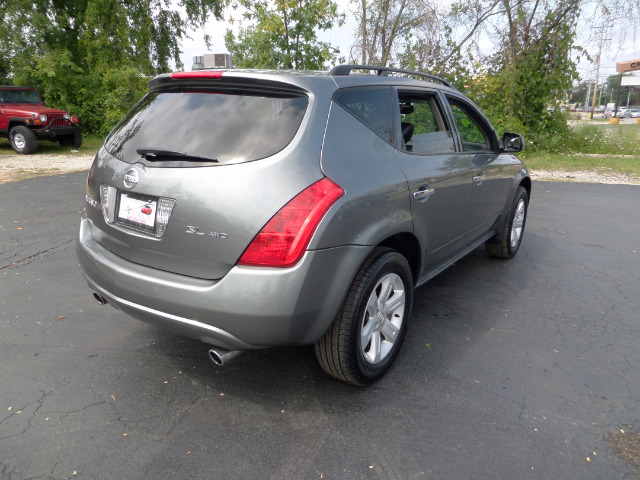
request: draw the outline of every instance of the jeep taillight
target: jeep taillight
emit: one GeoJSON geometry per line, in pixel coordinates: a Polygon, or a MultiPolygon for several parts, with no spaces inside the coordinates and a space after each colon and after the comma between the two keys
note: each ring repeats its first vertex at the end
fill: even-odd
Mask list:
{"type": "Polygon", "coordinates": [[[295,265],[304,253],[317,226],[331,206],[344,194],[344,189],[326,177],[313,184],[300,193],[279,210],[254,238],[241,257],[238,264],[254,266],[287,267],[295,265]]]}

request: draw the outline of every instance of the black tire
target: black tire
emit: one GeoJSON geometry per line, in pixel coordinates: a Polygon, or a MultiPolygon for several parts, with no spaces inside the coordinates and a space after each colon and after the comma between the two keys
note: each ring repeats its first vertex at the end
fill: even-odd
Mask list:
{"type": "Polygon", "coordinates": [[[28,127],[22,126],[15,126],[10,130],[9,139],[12,149],[17,153],[26,155],[35,153],[37,150],[37,137],[28,127]]]}
{"type": "Polygon", "coordinates": [[[81,131],[76,131],[75,134],[62,137],[59,140],[59,144],[64,147],[80,148],[82,144],[83,139],[81,131]]]}
{"type": "Polygon", "coordinates": [[[396,251],[385,248],[376,248],[360,269],[333,324],[320,340],[315,344],[315,353],[320,366],[330,375],[336,378],[355,385],[368,385],[380,378],[391,366],[399,351],[405,336],[411,311],[413,290],[413,279],[410,267],[405,257],[396,251]],[[368,311],[367,306],[372,300],[377,300],[373,312],[368,311]],[[366,335],[369,339],[366,346],[362,340],[366,335]],[[369,329],[370,334],[362,334],[369,329]]]}
{"type": "Polygon", "coordinates": [[[501,230],[491,239],[485,243],[486,252],[493,257],[508,259],[512,258],[517,252],[520,246],[524,232],[526,221],[529,199],[527,191],[524,187],[519,186],[509,209],[507,220],[501,230]]]}

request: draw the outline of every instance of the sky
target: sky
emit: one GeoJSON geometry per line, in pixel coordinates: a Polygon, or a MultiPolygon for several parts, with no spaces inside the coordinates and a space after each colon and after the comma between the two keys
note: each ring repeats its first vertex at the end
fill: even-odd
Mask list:
{"type": "MultiPolygon", "coordinates": [[[[209,21],[204,28],[190,32],[191,39],[183,39],[181,59],[186,70],[190,70],[193,63],[193,57],[202,55],[206,53],[228,53],[224,43],[224,36],[227,30],[231,25],[226,21],[209,21]],[[212,47],[207,51],[203,39],[205,32],[212,37],[212,47]]],[[[607,49],[603,51],[600,70],[600,82],[604,81],[610,75],[616,74],[616,62],[629,60],[640,59],[640,38],[633,34],[623,21],[618,21],[616,25],[616,30],[612,36],[617,37],[608,42],[607,49]]],[[[356,22],[353,14],[348,10],[352,7],[349,0],[337,0],[340,11],[346,13],[346,21],[345,25],[318,34],[319,39],[341,49],[339,54],[349,60],[349,52],[355,40],[356,22]]],[[[578,38],[580,43],[586,45],[589,41],[592,46],[588,51],[597,53],[598,36],[594,19],[583,17],[578,26],[578,38]]],[[[577,67],[582,80],[594,81],[596,72],[596,64],[583,60],[577,67]]],[[[237,32],[238,23],[235,24],[237,32]]]]}
{"type": "MultiPolygon", "coordinates": [[[[202,55],[206,53],[228,53],[224,43],[224,36],[231,25],[228,21],[218,21],[210,20],[203,29],[194,30],[190,32],[191,39],[184,39],[182,45],[183,52],[180,58],[185,67],[185,70],[190,70],[193,63],[193,57],[202,55]],[[203,39],[205,33],[209,34],[212,40],[212,47],[207,52],[203,39]]],[[[322,41],[330,43],[331,45],[340,49],[340,56],[344,56],[348,61],[348,55],[355,38],[355,19],[353,14],[348,11],[350,0],[336,0],[340,11],[346,13],[346,23],[340,28],[336,27],[330,30],[318,33],[318,38],[322,41]]],[[[234,33],[237,33],[238,22],[235,22],[234,33]]]]}

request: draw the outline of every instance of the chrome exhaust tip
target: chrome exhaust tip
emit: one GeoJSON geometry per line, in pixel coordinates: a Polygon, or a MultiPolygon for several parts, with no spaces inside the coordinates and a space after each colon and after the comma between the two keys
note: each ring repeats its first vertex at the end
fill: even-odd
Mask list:
{"type": "Polygon", "coordinates": [[[209,350],[209,355],[214,364],[221,366],[223,365],[232,359],[244,352],[240,350],[232,351],[216,347],[209,350]]]}
{"type": "Polygon", "coordinates": [[[107,300],[102,296],[99,294],[95,292],[93,294],[94,297],[100,305],[104,305],[107,304],[107,300]]]}

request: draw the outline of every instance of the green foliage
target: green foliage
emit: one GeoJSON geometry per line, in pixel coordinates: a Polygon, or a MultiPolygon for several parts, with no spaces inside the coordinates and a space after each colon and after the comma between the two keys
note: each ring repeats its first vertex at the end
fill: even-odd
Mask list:
{"type": "Polygon", "coordinates": [[[171,3],[165,0],[36,0],[28,2],[21,0],[3,0],[0,21],[0,34],[3,41],[0,45],[0,76],[3,82],[31,86],[37,88],[48,106],[64,109],[82,118],[86,132],[104,135],[145,92],[147,79],[155,74],[169,70],[169,63],[173,60],[179,65],[179,43],[189,26],[203,24],[209,15],[221,16],[224,0],[181,0],[171,3]],[[179,13],[180,7],[186,14],[179,13]]]}
{"type": "Polygon", "coordinates": [[[414,112],[408,114],[402,115],[402,120],[414,124],[414,135],[419,135],[425,133],[437,132],[437,126],[432,109],[427,102],[414,101],[414,112]]]}
{"type": "Polygon", "coordinates": [[[590,155],[578,153],[545,153],[547,152],[526,157],[527,166],[532,170],[557,171],[557,170],[574,171],[590,171],[607,174],[609,173],[623,175],[628,175],[640,177],[640,157],[623,157],[603,154],[601,155],[590,155]]]}
{"type": "MultiPolygon", "coordinates": [[[[571,96],[566,102],[570,104],[575,104],[578,106],[584,106],[586,101],[588,107],[590,108],[591,106],[594,84],[593,80],[588,82],[581,82],[573,87],[571,92],[571,96]],[[587,99],[587,93],[589,96],[587,99]]],[[[598,99],[600,95],[596,95],[596,99],[598,99]]]]}
{"type": "Polygon", "coordinates": [[[403,68],[428,71],[443,78],[471,97],[480,106],[499,132],[512,131],[523,133],[527,140],[526,150],[544,150],[557,148],[555,138],[566,138],[571,135],[564,116],[556,108],[577,77],[577,56],[586,53],[576,43],[576,31],[577,15],[583,2],[579,0],[538,0],[534,1],[488,0],[458,0],[452,4],[449,13],[442,17],[438,35],[432,35],[430,43],[410,35],[395,56],[403,68]],[[487,54],[481,54],[478,37],[481,33],[492,38],[495,49],[487,54]]]}
{"type": "Polygon", "coordinates": [[[562,154],[577,152],[588,154],[633,155],[637,155],[637,146],[640,141],[640,127],[636,125],[583,125],[572,129],[568,129],[566,133],[550,137],[542,146],[534,146],[531,152],[536,150],[562,154]]]}
{"type": "MultiPolygon", "coordinates": [[[[620,85],[620,74],[609,75],[603,86],[606,93],[607,91],[609,95],[605,97],[607,102],[614,102],[618,101],[618,92],[620,85]]],[[[619,106],[626,106],[628,100],[630,106],[635,105],[640,105],[640,92],[636,90],[630,91],[623,86],[620,92],[619,101],[619,106]]],[[[627,73],[622,76],[629,76],[633,73],[627,73]]]]}
{"type": "Polygon", "coordinates": [[[550,2],[543,5],[548,9],[536,19],[533,12],[528,12],[519,7],[512,11],[510,33],[504,37],[502,49],[486,59],[485,67],[480,69],[465,82],[461,89],[470,95],[483,109],[499,132],[512,131],[523,133],[528,140],[526,149],[554,149],[554,137],[567,137],[570,133],[564,115],[555,108],[562,98],[565,90],[569,89],[577,76],[576,65],[571,56],[576,50],[575,39],[576,19],[568,14],[566,7],[562,4],[555,5],[550,2]]]}
{"type": "Polygon", "coordinates": [[[246,9],[245,18],[255,23],[245,28],[241,28],[237,39],[229,29],[225,37],[225,45],[233,57],[234,66],[242,68],[324,69],[328,61],[334,63],[338,60],[339,50],[317,39],[316,32],[344,24],[344,15],[338,13],[336,3],[331,0],[263,0],[257,1],[241,0],[241,5],[246,9]]]}
{"type": "Polygon", "coordinates": [[[527,150],[522,154],[529,168],[533,170],[540,170],[553,171],[561,169],[571,171],[581,170],[592,171],[598,171],[640,176],[640,158],[637,154],[637,146],[640,141],[640,125],[585,125],[571,130],[568,136],[556,137],[553,151],[535,152],[527,150]]]}
{"type": "Polygon", "coordinates": [[[467,114],[456,105],[451,105],[454,119],[460,134],[460,137],[463,143],[485,144],[485,136],[475,123],[471,119],[467,114]]]}

